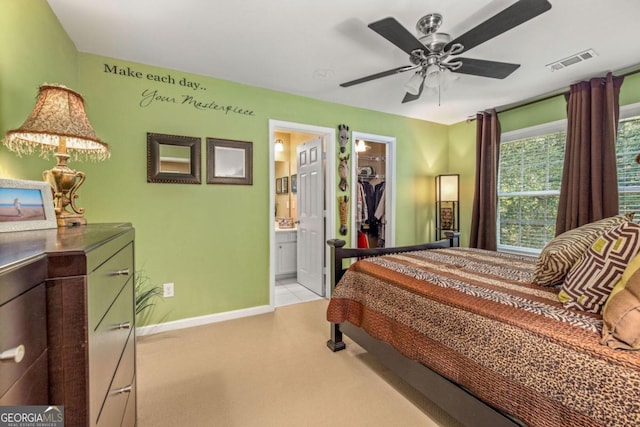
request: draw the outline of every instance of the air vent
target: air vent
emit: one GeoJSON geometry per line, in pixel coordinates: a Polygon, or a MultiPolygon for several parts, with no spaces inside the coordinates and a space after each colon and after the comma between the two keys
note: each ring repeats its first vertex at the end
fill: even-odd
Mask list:
{"type": "Polygon", "coordinates": [[[560,60],[551,63],[546,65],[551,71],[555,71],[563,69],[574,64],[579,63],[597,56],[597,53],[592,49],[588,49],[588,50],[581,52],[560,60]]]}

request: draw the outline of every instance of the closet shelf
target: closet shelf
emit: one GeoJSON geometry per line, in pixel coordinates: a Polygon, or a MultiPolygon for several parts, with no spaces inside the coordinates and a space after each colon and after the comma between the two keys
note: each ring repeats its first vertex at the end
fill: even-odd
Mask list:
{"type": "Polygon", "coordinates": [[[385,161],[387,157],[383,156],[372,156],[360,155],[359,153],[358,158],[358,160],[380,161],[385,161]]]}
{"type": "Polygon", "coordinates": [[[373,178],[385,179],[385,175],[373,174],[375,175],[364,174],[360,174],[359,176],[358,174],[358,179],[375,179],[373,178]]]}

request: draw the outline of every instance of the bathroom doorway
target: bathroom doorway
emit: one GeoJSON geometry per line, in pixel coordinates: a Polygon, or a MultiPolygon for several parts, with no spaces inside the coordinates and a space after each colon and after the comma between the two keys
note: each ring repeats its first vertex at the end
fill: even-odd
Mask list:
{"type": "Polygon", "coordinates": [[[335,211],[335,164],[326,161],[326,153],[335,151],[335,129],[272,120],[269,124],[270,130],[270,217],[270,305],[274,307],[291,303],[308,301],[329,295],[330,283],[326,274],[326,262],[328,255],[326,240],[335,237],[335,219],[325,213],[335,211]],[[309,172],[309,162],[312,158],[317,166],[309,172]],[[315,202],[310,203],[305,195],[316,195],[315,202]],[[316,206],[316,211],[309,214],[308,206],[316,206]],[[301,167],[301,158],[306,163],[301,167]]]}

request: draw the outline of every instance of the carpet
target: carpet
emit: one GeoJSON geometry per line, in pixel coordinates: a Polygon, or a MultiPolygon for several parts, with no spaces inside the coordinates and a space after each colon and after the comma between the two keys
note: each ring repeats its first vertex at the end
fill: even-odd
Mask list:
{"type": "Polygon", "coordinates": [[[250,427],[326,426],[334,424],[352,427],[403,426],[456,427],[458,423],[412,388],[376,362],[360,347],[346,339],[347,349],[333,354],[325,345],[330,330],[325,318],[327,299],[277,308],[276,312],[201,326],[139,337],[137,346],[138,427],[185,426],[250,427]]]}

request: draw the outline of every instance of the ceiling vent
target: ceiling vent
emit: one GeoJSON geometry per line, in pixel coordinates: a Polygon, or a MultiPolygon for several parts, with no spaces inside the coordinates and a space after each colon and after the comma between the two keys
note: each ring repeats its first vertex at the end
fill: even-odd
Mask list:
{"type": "Polygon", "coordinates": [[[572,65],[579,63],[597,56],[597,53],[592,49],[588,49],[588,50],[581,52],[560,60],[550,63],[545,66],[552,71],[560,70],[572,65]]]}

